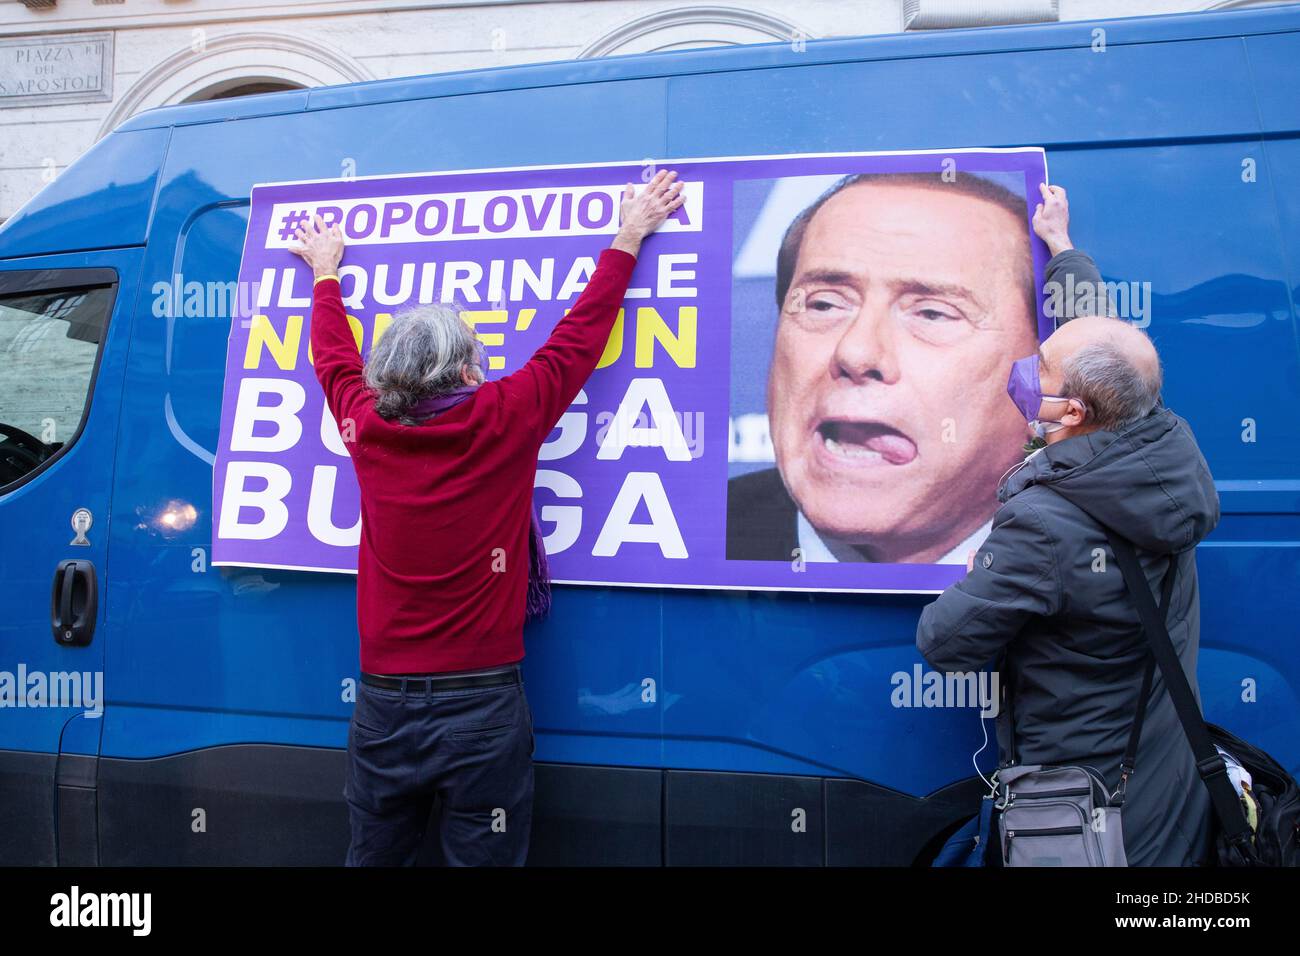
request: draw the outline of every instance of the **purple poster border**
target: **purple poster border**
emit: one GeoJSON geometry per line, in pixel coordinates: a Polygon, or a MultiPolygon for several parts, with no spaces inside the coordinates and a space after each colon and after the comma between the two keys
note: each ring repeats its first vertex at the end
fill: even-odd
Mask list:
{"type": "MultiPolygon", "coordinates": [[[[684,181],[704,183],[700,231],[656,234],[645,246],[630,284],[653,293],[658,255],[696,254],[697,294],[688,300],[651,295],[625,303],[629,316],[637,307],[657,308],[667,320],[686,304],[698,310],[698,361],[688,369],[656,364],[649,370],[632,368],[627,345],[621,359],[596,373],[585,392],[586,406],[573,412],[615,409],[633,377],[650,375],[662,381],[676,410],[701,414],[703,453],[689,461],[667,461],[661,448],[627,447],[617,461],[596,461],[594,420],[579,451],[560,462],[542,461],[541,469],[562,470],[583,488],[577,503],[540,488],[535,497],[549,535],[558,509],[581,507],[582,526],[574,543],[551,556],[557,582],[614,586],[773,590],[934,593],[964,576],[964,565],[809,563],[725,559],[732,227],[731,186],[739,180],[881,172],[943,172],[953,159],[963,171],[1023,173],[1028,214],[1033,212],[1048,171],[1041,148],[994,150],[955,149],[899,153],[854,153],[664,160],[684,181]],[[611,557],[590,553],[602,522],[625,479],[632,472],[657,474],[678,521],[689,557],[666,557],[658,544],[625,541],[611,557]]],[[[312,475],[320,464],[333,469],[335,488],[330,514],[339,528],[354,522],[359,506],[351,464],[325,447],[319,435],[323,398],[305,359],[291,371],[243,368],[251,314],[237,314],[231,328],[218,453],[214,471],[214,564],[355,573],[356,546],[325,545],[308,531],[305,516],[312,475]],[[218,533],[226,475],[233,461],[280,465],[292,475],[293,489],[284,499],[292,517],[283,531],[265,540],[229,539],[218,533]],[[303,389],[302,437],[288,452],[231,452],[233,416],[244,376],[290,379],[303,389]]],[[[256,283],[268,269],[278,270],[299,300],[308,293],[311,278],[292,252],[265,246],[275,203],[319,204],[447,192],[587,187],[642,181],[644,162],[411,174],[402,176],[259,185],[254,188],[240,276],[241,285],[256,283]]],[[[609,241],[608,234],[441,242],[351,246],[345,259],[367,270],[387,261],[411,263],[433,254],[482,259],[546,255],[566,264],[577,257],[594,257],[609,241]]],[[[520,366],[557,320],[572,299],[553,303],[509,302],[506,309],[538,305],[537,320],[529,334],[507,339],[504,374],[520,366]]],[[[1051,334],[1041,295],[1048,253],[1042,242],[1032,240],[1033,266],[1039,295],[1039,338],[1051,334]]],[[[368,302],[350,311],[365,329],[363,352],[367,351],[376,313],[401,310],[368,302]]],[[[287,315],[309,311],[272,303],[259,309],[281,333],[287,315]]],[[[644,502],[633,519],[646,520],[644,502]]],[[[305,316],[301,333],[304,344],[309,333],[305,316]]]]}

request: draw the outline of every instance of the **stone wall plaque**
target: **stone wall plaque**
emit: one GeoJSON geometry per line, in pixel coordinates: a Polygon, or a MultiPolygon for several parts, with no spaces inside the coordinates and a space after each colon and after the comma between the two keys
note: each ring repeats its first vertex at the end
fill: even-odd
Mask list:
{"type": "Polygon", "coordinates": [[[113,56],[113,32],[41,35],[0,39],[0,108],[46,104],[99,102],[109,102],[112,98],[113,56]]]}

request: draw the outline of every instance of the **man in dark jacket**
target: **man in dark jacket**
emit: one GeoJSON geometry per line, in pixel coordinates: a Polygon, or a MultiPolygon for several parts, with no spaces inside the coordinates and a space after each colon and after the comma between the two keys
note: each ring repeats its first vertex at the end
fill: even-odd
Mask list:
{"type": "MultiPolygon", "coordinates": [[[[1194,692],[1199,638],[1199,600],[1194,548],[1218,523],[1219,501],[1209,469],[1186,422],[1160,404],[1160,360],[1146,334],[1120,319],[1088,315],[1062,324],[1037,353],[1015,364],[1010,391],[1042,444],[1001,486],[992,531],[970,563],[970,573],[922,611],[916,647],[933,667],[946,672],[975,670],[997,660],[1004,695],[996,729],[1003,764],[1087,764],[1102,774],[1112,790],[1120,784],[1120,764],[1137,706],[1149,647],[1099,521],[1133,541],[1155,596],[1174,562],[1178,566],[1166,625],[1194,692]]],[[[1207,859],[1211,805],[1162,677],[1157,669],[1124,806],[1124,838],[1129,865],[1194,865],[1207,859]]],[[[1054,252],[1048,280],[1067,258],[1097,282],[1096,268],[1069,244],[1064,192],[1052,191],[1035,217],[1035,228],[1054,252]]]]}

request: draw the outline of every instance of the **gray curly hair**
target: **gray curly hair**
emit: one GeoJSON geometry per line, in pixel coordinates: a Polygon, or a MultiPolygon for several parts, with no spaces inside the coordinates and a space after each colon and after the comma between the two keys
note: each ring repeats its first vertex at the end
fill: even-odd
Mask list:
{"type": "Polygon", "coordinates": [[[480,383],[484,380],[482,346],[475,334],[461,318],[455,305],[432,304],[411,309],[397,315],[371,350],[364,367],[365,384],[373,391],[376,411],[386,419],[398,419],[410,424],[409,411],[420,400],[445,393],[465,384],[461,371],[469,369],[471,378],[480,383]]]}

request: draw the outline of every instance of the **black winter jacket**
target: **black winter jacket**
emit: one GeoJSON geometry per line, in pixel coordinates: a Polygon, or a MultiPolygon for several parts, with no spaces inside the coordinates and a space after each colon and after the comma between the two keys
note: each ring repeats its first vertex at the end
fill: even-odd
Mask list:
{"type": "MultiPolygon", "coordinates": [[[[999,488],[1000,509],[970,573],[923,610],[917,632],[917,649],[938,671],[972,671],[997,661],[1004,700],[997,721],[999,748],[1004,764],[1091,764],[1114,790],[1138,697],[1149,645],[1097,518],[1134,542],[1155,597],[1172,558],[1179,563],[1167,624],[1187,676],[1197,694],[1196,665],[1199,642],[1199,600],[1194,548],[1219,522],[1219,501],[1209,469],[1186,422],[1161,405],[1144,419],[1116,433],[1100,431],[1059,441],[1035,453],[999,488]]],[[[1205,861],[1209,851],[1210,803],[1165,685],[1157,669],[1122,817],[1129,865],[1194,865],[1205,861]]]]}

